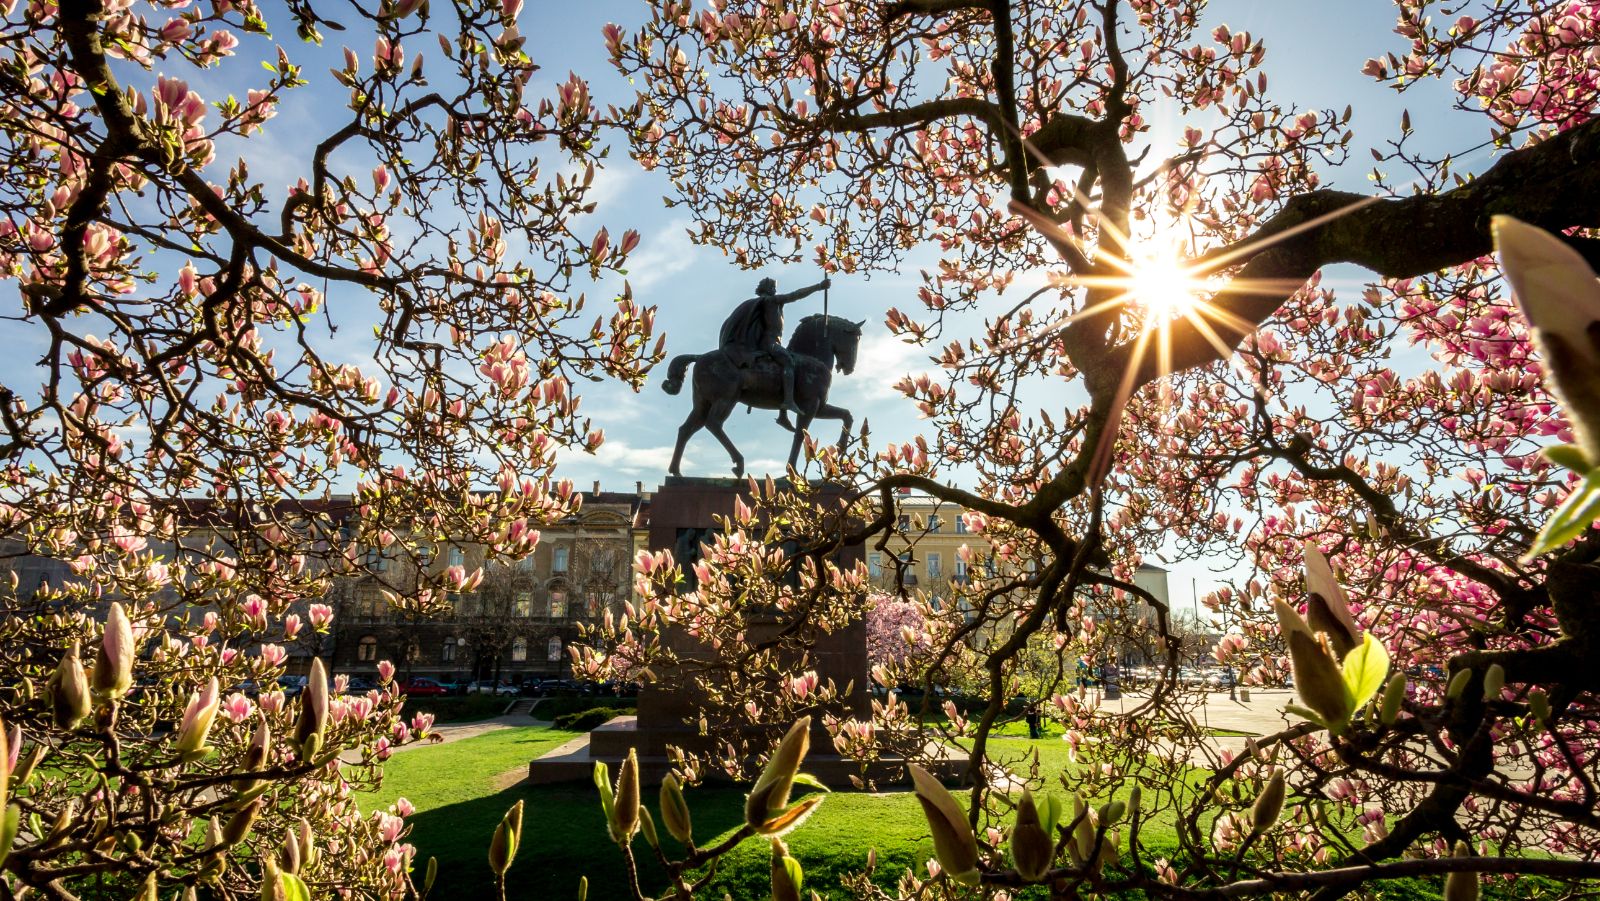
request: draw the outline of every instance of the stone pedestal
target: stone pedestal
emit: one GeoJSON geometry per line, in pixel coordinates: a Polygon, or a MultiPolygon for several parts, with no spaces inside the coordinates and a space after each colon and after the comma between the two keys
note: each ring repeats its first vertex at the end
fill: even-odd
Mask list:
{"type": "MultiPolygon", "coordinates": [[[[530,763],[530,781],[549,782],[588,778],[596,761],[606,761],[614,769],[631,749],[637,749],[644,779],[658,781],[668,770],[667,746],[706,751],[709,747],[690,724],[698,717],[702,699],[690,686],[678,684],[668,675],[662,683],[646,685],[640,692],[637,717],[620,717],[591,732],[585,741],[574,741],[530,763]]],[[[651,551],[669,549],[686,572],[698,556],[699,544],[716,532],[715,517],[732,515],[737,498],[751,503],[746,480],[673,477],[652,496],[647,544],[651,551]]],[[[870,710],[865,622],[859,621],[846,628],[820,637],[813,651],[815,671],[823,682],[831,680],[842,693],[835,713],[864,718],[870,710]]],[[[805,769],[833,788],[849,788],[849,776],[860,774],[860,765],[835,755],[818,716],[805,769]]],[[[892,784],[906,779],[903,761],[886,761],[867,772],[875,782],[892,784]]],[[[821,506],[844,506],[843,488],[813,485],[811,497],[821,506]]],[[[862,560],[863,548],[859,545],[841,548],[834,562],[848,567],[862,560]]],[[[751,637],[758,640],[764,626],[778,627],[758,621],[750,624],[751,637]]],[[[954,777],[965,761],[953,759],[944,769],[954,777]]]]}

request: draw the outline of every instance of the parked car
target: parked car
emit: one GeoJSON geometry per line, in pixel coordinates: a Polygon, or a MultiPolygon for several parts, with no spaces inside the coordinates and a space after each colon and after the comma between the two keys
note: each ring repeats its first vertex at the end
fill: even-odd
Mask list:
{"type": "Polygon", "coordinates": [[[307,676],[299,675],[283,675],[276,680],[279,688],[287,698],[292,699],[299,696],[304,690],[309,681],[307,676]]]}
{"type": "Polygon", "coordinates": [[[518,694],[518,688],[508,683],[491,680],[480,680],[468,684],[466,688],[466,694],[481,694],[514,695],[518,694]]]}
{"type": "Polygon", "coordinates": [[[449,694],[448,690],[436,680],[424,677],[413,677],[403,686],[402,691],[408,695],[423,696],[444,696],[449,694]]]}
{"type": "Polygon", "coordinates": [[[377,687],[374,683],[364,677],[352,676],[348,678],[344,694],[350,695],[365,694],[377,687]]]}
{"type": "Polygon", "coordinates": [[[454,678],[440,678],[435,680],[452,695],[456,695],[465,693],[470,682],[454,678]]]}

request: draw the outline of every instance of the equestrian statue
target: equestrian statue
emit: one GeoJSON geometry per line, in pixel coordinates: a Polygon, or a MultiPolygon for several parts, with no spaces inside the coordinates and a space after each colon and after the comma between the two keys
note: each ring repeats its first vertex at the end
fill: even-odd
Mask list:
{"type": "Polygon", "coordinates": [[[737,405],[780,411],[777,423],[795,432],[788,461],[790,467],[795,467],[806,430],[815,419],[842,420],[841,447],[847,442],[854,419],[849,411],[826,403],[833,369],[849,375],[854,369],[863,323],[821,313],[808,316],[799,323],[786,347],[782,343],[784,306],[829,287],[829,279],[788,294],[777,294],[775,281],[765,277],[757,287],[756,296],[739,304],[721,326],[718,349],[707,353],[678,355],[671,360],[662,390],[675,395],[681,390],[689,367],[693,366],[693,407],[680,429],[669,472],[676,477],[687,441],[702,427],[709,429],[731,456],[736,476],[742,475],[745,461],[722,427],[737,405]]]}

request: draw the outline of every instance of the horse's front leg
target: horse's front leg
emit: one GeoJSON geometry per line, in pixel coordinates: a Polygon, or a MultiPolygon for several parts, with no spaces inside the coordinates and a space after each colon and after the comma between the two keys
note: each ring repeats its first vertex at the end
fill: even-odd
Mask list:
{"type": "Polygon", "coordinates": [[[810,413],[803,413],[797,420],[794,436],[788,461],[789,468],[794,469],[798,472],[797,462],[808,430],[814,418],[810,413]]]}
{"type": "Polygon", "coordinates": [[[850,438],[853,424],[853,416],[847,409],[824,403],[819,406],[814,418],[823,419],[837,419],[842,421],[842,428],[838,447],[842,453],[847,446],[850,438]]]}

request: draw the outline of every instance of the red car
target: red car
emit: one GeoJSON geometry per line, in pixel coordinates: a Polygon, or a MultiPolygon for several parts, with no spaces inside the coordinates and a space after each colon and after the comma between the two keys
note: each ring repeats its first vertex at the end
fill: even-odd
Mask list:
{"type": "Polygon", "coordinates": [[[432,679],[421,677],[413,677],[403,687],[403,692],[410,695],[423,696],[443,696],[449,694],[448,690],[438,682],[432,679]]]}

